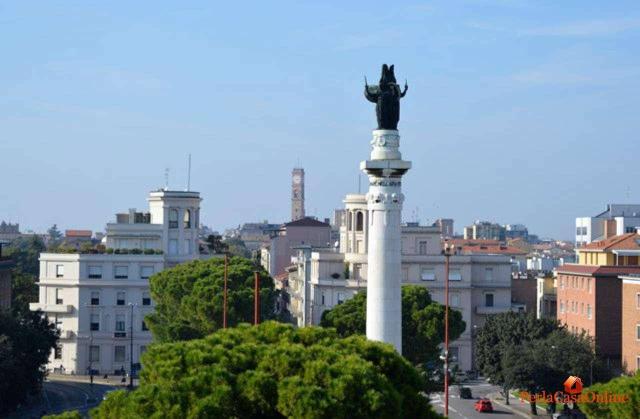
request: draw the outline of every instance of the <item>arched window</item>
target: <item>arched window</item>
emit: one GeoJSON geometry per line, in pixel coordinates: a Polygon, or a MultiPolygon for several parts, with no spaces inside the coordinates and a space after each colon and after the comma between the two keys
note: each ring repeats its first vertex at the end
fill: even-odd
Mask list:
{"type": "Polygon", "coordinates": [[[176,209],[170,209],[169,212],[169,228],[178,228],[178,210],[176,209]]]}
{"type": "Polygon", "coordinates": [[[352,213],[349,211],[346,212],[347,224],[347,229],[348,231],[352,230],[352,213]]]}
{"type": "Polygon", "coordinates": [[[191,210],[187,209],[186,211],[185,209],[183,220],[183,228],[187,229],[190,228],[191,228],[191,210]]]}
{"type": "Polygon", "coordinates": [[[356,215],[356,231],[363,231],[364,220],[364,216],[363,212],[359,211],[358,211],[356,215]]]}

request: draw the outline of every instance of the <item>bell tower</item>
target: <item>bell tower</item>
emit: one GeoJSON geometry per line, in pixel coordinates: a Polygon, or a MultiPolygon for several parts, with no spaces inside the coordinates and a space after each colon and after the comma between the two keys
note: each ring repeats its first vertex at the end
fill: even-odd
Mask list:
{"type": "Polygon", "coordinates": [[[304,202],[305,198],[304,193],[304,177],[305,173],[303,168],[294,168],[292,171],[292,184],[291,207],[291,220],[295,221],[305,217],[305,211],[304,202]]]}

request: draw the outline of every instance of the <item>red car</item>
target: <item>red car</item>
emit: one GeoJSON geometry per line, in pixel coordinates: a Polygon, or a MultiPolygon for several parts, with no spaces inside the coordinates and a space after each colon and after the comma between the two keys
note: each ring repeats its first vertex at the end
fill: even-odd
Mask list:
{"type": "Polygon", "coordinates": [[[475,403],[474,407],[476,411],[481,412],[493,412],[493,409],[491,401],[489,399],[483,398],[484,399],[480,399],[475,403]]]}

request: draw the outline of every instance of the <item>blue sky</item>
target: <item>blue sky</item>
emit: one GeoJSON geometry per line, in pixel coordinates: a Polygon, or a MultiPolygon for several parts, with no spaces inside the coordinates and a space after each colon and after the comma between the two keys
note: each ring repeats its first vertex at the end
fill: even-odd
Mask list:
{"type": "Polygon", "coordinates": [[[23,227],[42,231],[55,222],[62,228],[102,229],[116,211],[146,207],[146,192],[164,185],[164,169],[170,167],[170,187],[185,188],[188,152],[193,154],[192,189],[202,192],[203,222],[219,229],[257,220],[286,221],[290,213],[290,171],[299,161],[307,173],[307,211],[327,218],[346,193],[357,191],[359,161],[367,158],[375,110],[362,96],[363,75],[377,81],[381,63],[395,63],[398,80],[409,79],[409,92],[403,101],[400,125],[403,157],[415,165],[402,182],[406,196],[404,218],[430,222],[439,217],[455,218],[456,230],[478,218],[527,225],[532,233],[572,239],[574,217],[599,213],[608,202],[640,202],[638,151],[640,84],[640,6],[639,2],[478,0],[474,1],[374,2],[323,1],[221,2],[0,2],[0,165],[3,182],[0,191],[0,219],[20,222],[23,227]]]}

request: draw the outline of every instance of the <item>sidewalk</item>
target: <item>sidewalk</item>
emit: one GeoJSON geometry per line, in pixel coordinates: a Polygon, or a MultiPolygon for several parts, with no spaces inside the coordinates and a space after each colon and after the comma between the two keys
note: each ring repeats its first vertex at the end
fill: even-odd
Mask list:
{"type": "Polygon", "coordinates": [[[501,393],[497,392],[488,394],[486,395],[492,402],[509,411],[524,418],[541,417],[551,417],[544,408],[536,405],[538,414],[537,416],[531,415],[530,402],[511,396],[509,399],[510,404],[506,405],[504,398],[501,393]]]}
{"type": "MultiPolygon", "coordinates": [[[[77,375],[65,374],[49,373],[45,379],[51,381],[62,381],[84,383],[90,383],[91,381],[89,375],[77,375]]],[[[127,378],[125,383],[121,383],[122,376],[109,375],[107,379],[104,379],[102,375],[94,375],[93,380],[94,384],[103,384],[116,387],[126,387],[129,383],[129,379],[127,378]]],[[[139,382],[138,378],[133,380],[134,387],[138,387],[139,382]]]]}

